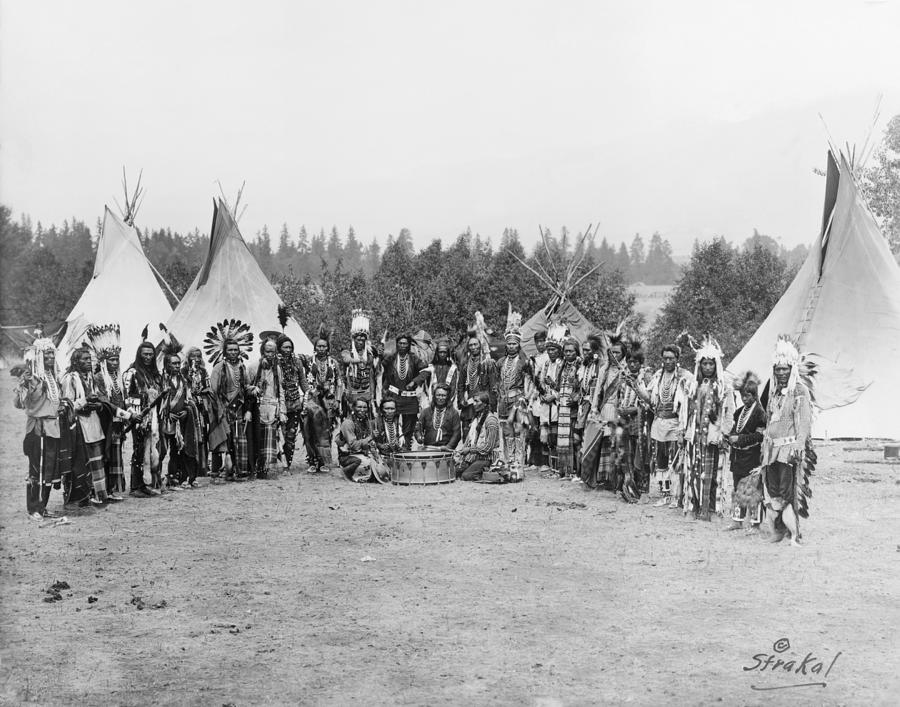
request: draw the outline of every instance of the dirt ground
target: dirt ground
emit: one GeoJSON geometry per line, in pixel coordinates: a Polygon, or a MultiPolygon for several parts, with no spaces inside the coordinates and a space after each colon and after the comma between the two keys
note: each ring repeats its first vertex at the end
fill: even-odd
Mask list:
{"type": "MultiPolygon", "coordinates": [[[[656,704],[895,704],[900,693],[900,596],[900,465],[883,462],[880,444],[858,442],[821,444],[810,519],[803,524],[805,548],[765,544],[758,537],[724,531],[725,520],[702,523],[645,503],[633,507],[575,484],[537,477],[506,487],[461,483],[421,488],[350,484],[336,475],[285,474],[274,480],[210,487],[121,503],[57,527],[29,520],[24,509],[23,414],[11,406],[11,380],[4,371],[0,383],[0,638],[0,701],[9,705],[508,704],[513,705],[656,704]],[[800,670],[808,653],[807,674],[753,670],[771,654],[800,670]],[[58,601],[46,602],[48,587],[66,581],[58,601]],[[791,647],[776,654],[773,644],[787,638],[791,647]]],[[[54,491],[50,508],[61,512],[61,496],[54,491]]]]}

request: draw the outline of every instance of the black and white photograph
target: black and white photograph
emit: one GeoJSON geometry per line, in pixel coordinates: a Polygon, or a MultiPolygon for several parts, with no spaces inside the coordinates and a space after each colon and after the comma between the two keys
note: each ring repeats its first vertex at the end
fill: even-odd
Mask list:
{"type": "Polygon", "coordinates": [[[900,0],[516,0],[242,1],[0,0],[0,706],[477,705],[555,707],[590,705],[895,705],[900,691],[900,0]]]}

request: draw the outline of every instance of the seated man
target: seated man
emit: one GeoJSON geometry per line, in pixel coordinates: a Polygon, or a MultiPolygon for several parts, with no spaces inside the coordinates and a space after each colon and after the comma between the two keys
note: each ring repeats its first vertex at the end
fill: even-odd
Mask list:
{"type": "Polygon", "coordinates": [[[473,406],[474,418],[471,423],[465,443],[457,451],[457,476],[465,481],[472,481],[480,479],[485,469],[489,469],[499,454],[500,425],[497,415],[490,411],[490,395],[486,392],[478,392],[474,398],[473,406]]]}
{"type": "Polygon", "coordinates": [[[415,437],[418,442],[427,448],[438,449],[445,451],[451,451],[455,449],[461,438],[461,423],[459,414],[450,404],[451,388],[445,384],[438,384],[435,388],[431,406],[422,411],[419,416],[415,432],[415,437]]]}
{"type": "MultiPolygon", "coordinates": [[[[368,410],[369,402],[364,396],[354,400],[351,415],[343,421],[339,429],[337,440],[339,464],[348,480],[362,483],[373,480],[383,481],[385,474],[381,465],[377,463],[373,455],[377,452],[369,420],[368,410]]],[[[389,472],[386,477],[389,481],[389,472]]]]}
{"type": "Polygon", "coordinates": [[[408,426],[404,424],[404,416],[398,415],[396,409],[397,405],[394,399],[386,398],[381,403],[381,416],[375,421],[374,440],[377,450],[384,455],[390,455],[394,453],[409,450],[411,441],[404,432],[404,428],[408,426]]]}

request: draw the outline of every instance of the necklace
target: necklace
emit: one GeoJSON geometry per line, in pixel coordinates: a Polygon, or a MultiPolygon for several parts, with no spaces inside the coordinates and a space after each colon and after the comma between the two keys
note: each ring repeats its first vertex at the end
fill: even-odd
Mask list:
{"type": "Polygon", "coordinates": [[[397,434],[396,419],[389,421],[385,419],[385,429],[387,433],[388,441],[390,445],[395,445],[397,438],[397,434]]]}
{"type": "Polygon", "coordinates": [[[60,398],[58,385],[52,374],[45,378],[47,384],[49,400],[54,404],[58,404],[60,398]]]}
{"type": "Polygon", "coordinates": [[[667,382],[666,378],[666,374],[664,371],[662,378],[661,398],[664,403],[672,402],[675,375],[673,371],[667,382]]]}
{"type": "Polygon", "coordinates": [[[742,431],[744,428],[755,405],[755,403],[748,406],[746,406],[739,417],[737,427],[737,431],[742,431]]]}
{"type": "Polygon", "coordinates": [[[477,380],[478,368],[479,363],[477,359],[471,359],[470,357],[467,367],[467,385],[470,391],[474,391],[477,380]]]}
{"type": "Polygon", "coordinates": [[[440,432],[443,422],[447,408],[439,409],[435,408],[433,416],[432,426],[434,430],[440,432]]]}
{"type": "Polygon", "coordinates": [[[405,380],[407,376],[409,359],[408,355],[403,356],[397,356],[397,369],[400,380],[405,380]]]}
{"type": "Polygon", "coordinates": [[[508,390],[512,387],[517,371],[517,363],[518,357],[507,356],[504,360],[502,369],[504,389],[508,390]]]}

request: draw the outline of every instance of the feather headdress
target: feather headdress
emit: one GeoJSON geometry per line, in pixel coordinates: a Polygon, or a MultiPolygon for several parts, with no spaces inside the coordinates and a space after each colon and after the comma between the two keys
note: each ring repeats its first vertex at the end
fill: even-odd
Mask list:
{"type": "Polygon", "coordinates": [[[548,329],[547,341],[548,345],[554,345],[561,348],[564,341],[568,336],[569,332],[568,326],[563,322],[551,322],[548,329]]]}
{"type": "Polygon", "coordinates": [[[520,343],[522,338],[521,329],[521,325],[522,317],[521,313],[513,311],[512,304],[509,302],[508,309],[508,313],[504,340],[520,343]]]}
{"type": "Polygon", "coordinates": [[[227,320],[214,324],[205,336],[203,347],[208,360],[214,365],[223,359],[226,343],[233,341],[239,346],[242,358],[246,359],[253,345],[253,336],[249,325],[236,319],[227,320]]]}
{"type": "Polygon", "coordinates": [[[791,338],[785,335],[779,335],[776,343],[772,361],[772,371],[769,383],[769,390],[773,392],[777,388],[773,370],[777,366],[791,366],[791,371],[787,386],[788,390],[793,390],[799,380],[809,389],[811,400],[815,402],[815,378],[818,372],[818,368],[813,355],[801,354],[797,345],[791,338]]]}
{"type": "Polygon", "coordinates": [[[351,328],[351,336],[362,334],[369,335],[370,327],[370,317],[363,309],[359,308],[352,309],[351,328]]]}
{"type": "Polygon", "coordinates": [[[476,311],[474,317],[474,324],[468,328],[467,333],[469,339],[475,338],[480,342],[482,349],[482,355],[486,356],[490,354],[490,342],[486,323],[482,314],[480,311],[476,311]]]}
{"type": "Polygon", "coordinates": [[[87,338],[97,360],[103,362],[112,356],[117,356],[121,354],[120,335],[120,326],[117,322],[108,324],[98,325],[93,324],[88,327],[86,331],[87,338]]]}
{"type": "MultiPolygon", "coordinates": [[[[25,348],[23,359],[30,367],[35,378],[47,382],[47,374],[44,367],[44,352],[48,350],[57,351],[56,347],[51,338],[39,336],[29,346],[25,348]]],[[[54,377],[58,379],[61,371],[58,359],[54,365],[54,377]]]]}
{"type": "Polygon", "coordinates": [[[721,348],[716,340],[707,332],[701,342],[699,346],[695,346],[695,341],[688,335],[692,347],[695,353],[695,375],[699,381],[700,371],[700,365],[703,360],[712,360],[715,365],[715,374],[718,380],[722,381],[724,368],[722,363],[723,353],[721,348]]]}
{"type": "Polygon", "coordinates": [[[120,325],[115,323],[100,325],[90,325],[86,331],[86,335],[93,353],[93,358],[99,363],[99,370],[107,390],[113,390],[112,376],[109,371],[108,360],[113,357],[117,357],[121,354],[120,337],[120,325]]]}

